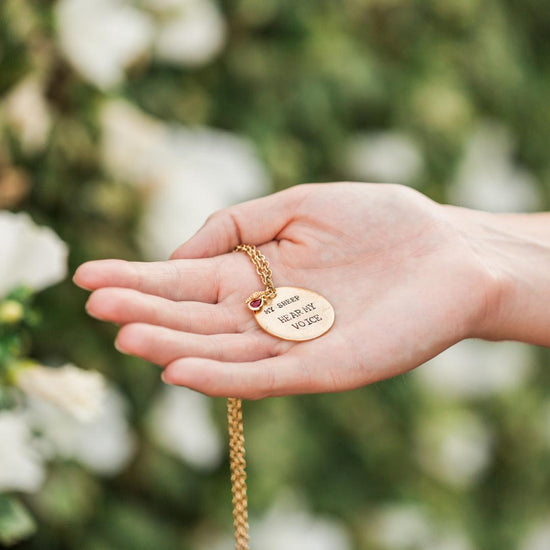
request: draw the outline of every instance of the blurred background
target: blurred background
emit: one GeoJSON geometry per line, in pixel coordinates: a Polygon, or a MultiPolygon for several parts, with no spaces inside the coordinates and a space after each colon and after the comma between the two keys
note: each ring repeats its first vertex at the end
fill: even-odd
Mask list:
{"type": "MultiPolygon", "coordinates": [[[[1,0],[0,9],[0,546],[29,550],[218,550],[232,548],[231,502],[226,445],[225,401],[162,385],[157,367],[117,353],[111,345],[117,329],[88,318],[83,311],[87,295],[71,284],[70,275],[83,260],[110,257],[138,260],[164,259],[217,208],[301,183],[349,180],[409,184],[438,201],[495,211],[536,211],[550,208],[550,8],[545,0],[122,0],[1,0]]],[[[409,375],[347,393],[274,399],[244,404],[253,548],[264,550],[547,550],[550,546],[550,362],[549,351],[519,344],[464,341],[409,375]]]]}

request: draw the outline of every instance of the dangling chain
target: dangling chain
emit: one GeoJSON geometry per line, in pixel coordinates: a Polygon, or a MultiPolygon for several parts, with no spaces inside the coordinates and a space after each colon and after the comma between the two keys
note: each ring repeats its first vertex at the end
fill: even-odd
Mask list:
{"type": "MultiPolygon", "coordinates": [[[[244,442],[242,408],[242,400],[238,398],[227,398],[228,415],[229,447],[232,490],[233,517],[235,546],[235,550],[249,550],[249,535],[247,489],[246,480],[246,466],[244,442]]],[[[248,301],[261,296],[265,300],[274,298],[277,294],[272,281],[272,273],[267,260],[263,254],[252,245],[240,245],[235,248],[234,252],[240,251],[246,253],[255,266],[258,274],[267,289],[253,294],[248,301]]]]}
{"type": "Polygon", "coordinates": [[[242,401],[238,398],[228,398],[227,402],[228,414],[229,448],[232,491],[233,519],[235,544],[235,550],[249,550],[249,536],[247,490],[246,479],[246,466],[244,442],[242,408],[242,401]]]}
{"type": "MultiPolygon", "coordinates": [[[[244,252],[254,265],[261,280],[265,286],[264,290],[254,292],[245,302],[254,315],[254,318],[262,330],[275,337],[296,342],[314,339],[326,333],[333,325],[335,317],[334,310],[326,298],[315,292],[305,288],[280,286],[277,290],[273,283],[271,270],[267,258],[253,245],[241,244],[235,247],[234,252],[244,252]],[[306,314],[303,319],[293,323],[284,323],[284,321],[302,314],[306,314]],[[278,293],[280,298],[276,304],[271,303],[278,293]],[[304,329],[299,335],[293,332],[304,329]],[[299,305],[293,303],[300,301],[299,305]]],[[[246,468],[244,444],[242,412],[242,402],[240,398],[228,398],[228,420],[233,512],[236,550],[249,550],[247,495],[246,490],[246,468]]]]}

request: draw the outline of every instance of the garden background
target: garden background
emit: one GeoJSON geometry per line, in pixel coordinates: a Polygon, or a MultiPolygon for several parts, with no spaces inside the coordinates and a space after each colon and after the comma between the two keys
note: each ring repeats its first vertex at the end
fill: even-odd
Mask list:
{"type": "MultiPolygon", "coordinates": [[[[81,262],[96,258],[161,259],[193,232],[210,212],[227,205],[304,182],[348,180],[401,183],[415,187],[436,200],[493,211],[532,211],[550,208],[550,6],[545,0],[135,0],[0,0],[0,266],[0,544],[23,550],[219,550],[232,547],[230,490],[226,449],[225,401],[162,385],[157,367],[117,353],[111,344],[117,329],[85,316],[86,293],[71,284],[70,275],[81,262]],[[84,389],[86,398],[104,392],[101,408],[95,412],[59,402],[84,389]],[[49,376],[53,370],[68,374],[52,387],[49,376]],[[66,364],[102,374],[85,375],[66,364]],[[47,378],[32,385],[32,372],[47,378]]],[[[253,548],[264,550],[547,550],[550,546],[550,360],[549,351],[519,344],[465,341],[409,375],[343,394],[291,397],[244,403],[253,548]]]]}

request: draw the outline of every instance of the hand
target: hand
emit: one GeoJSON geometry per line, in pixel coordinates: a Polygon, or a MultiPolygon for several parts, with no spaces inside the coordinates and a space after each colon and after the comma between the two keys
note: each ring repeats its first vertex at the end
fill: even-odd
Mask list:
{"type": "Polygon", "coordinates": [[[86,310],[95,317],[122,325],[116,343],[118,350],[141,357],[165,367],[163,379],[169,383],[187,386],[210,395],[255,398],[301,393],[343,391],[409,371],[465,337],[484,335],[497,296],[494,274],[478,252],[476,238],[465,234],[472,221],[463,222],[455,209],[439,205],[419,193],[399,185],[341,184],[302,185],[267,197],[232,207],[214,214],[197,234],[175,252],[170,261],[146,263],[105,260],[86,263],[75,272],[75,283],[92,291],[86,310]],[[244,302],[251,293],[264,288],[246,254],[230,252],[239,243],[257,244],[271,264],[275,286],[299,286],[317,291],[331,301],[337,317],[333,328],[319,339],[299,343],[284,341],[262,332],[244,302]]]}

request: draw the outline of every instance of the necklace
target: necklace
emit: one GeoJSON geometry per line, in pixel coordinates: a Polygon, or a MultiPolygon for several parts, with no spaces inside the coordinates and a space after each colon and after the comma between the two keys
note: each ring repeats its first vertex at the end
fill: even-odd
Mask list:
{"type": "MultiPolygon", "coordinates": [[[[299,342],[314,339],[326,333],[334,323],[334,311],[330,303],[321,295],[311,290],[297,287],[275,287],[272,280],[272,272],[266,257],[253,245],[244,244],[236,246],[234,252],[244,252],[254,265],[265,289],[251,294],[245,302],[260,327],[266,332],[281,339],[299,342]]],[[[246,477],[246,465],[243,427],[242,402],[241,398],[227,398],[230,462],[235,550],[249,550],[249,538],[248,507],[246,477]]]]}

